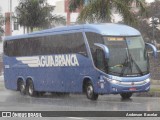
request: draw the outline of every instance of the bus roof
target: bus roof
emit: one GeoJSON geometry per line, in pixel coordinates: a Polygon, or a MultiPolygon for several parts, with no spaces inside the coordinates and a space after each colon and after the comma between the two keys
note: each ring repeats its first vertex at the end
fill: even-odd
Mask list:
{"type": "Polygon", "coordinates": [[[79,25],[67,26],[54,28],[40,31],[36,32],[33,32],[28,34],[12,36],[6,37],[5,40],[10,40],[23,38],[34,37],[50,35],[59,34],[71,33],[78,32],[83,32],[81,31],[88,32],[93,32],[106,36],[134,36],[141,35],[139,31],[129,26],[121,24],[107,23],[103,23],[105,24],[89,24],[79,25]]]}

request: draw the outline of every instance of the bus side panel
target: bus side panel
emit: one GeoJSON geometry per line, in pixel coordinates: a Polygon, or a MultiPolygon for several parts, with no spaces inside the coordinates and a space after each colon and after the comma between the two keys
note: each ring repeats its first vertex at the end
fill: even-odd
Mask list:
{"type": "Polygon", "coordinates": [[[4,79],[5,87],[8,89],[16,90],[17,88],[17,73],[14,68],[14,67],[16,64],[14,63],[16,63],[15,59],[5,56],[3,57],[4,71],[4,79]]]}
{"type": "Polygon", "coordinates": [[[66,91],[73,92],[80,92],[84,91],[82,89],[84,76],[89,75],[90,70],[89,72],[89,70],[91,66],[92,66],[91,61],[89,58],[82,55],[78,55],[77,53],[77,57],[79,62],[79,66],[75,67],[69,68],[65,70],[64,71],[65,74],[64,75],[65,79],[66,91]],[[69,71],[70,70],[72,71],[69,71]]]}
{"type": "Polygon", "coordinates": [[[79,61],[79,66],[64,66],[66,67],[62,66],[56,67],[42,68],[38,68],[40,69],[38,72],[40,76],[38,81],[38,76],[34,78],[35,84],[35,89],[38,91],[42,91],[57,92],[82,92],[82,86],[84,75],[88,75],[89,71],[89,67],[92,65],[89,59],[90,58],[85,57],[81,55],[77,55],[78,63],[79,61]]]}
{"type": "Polygon", "coordinates": [[[6,88],[11,89],[17,89],[17,80],[20,76],[21,79],[22,77],[24,81],[30,78],[33,80],[35,90],[38,91],[58,92],[82,92],[82,85],[84,76],[89,75],[90,75],[90,71],[89,69],[92,65],[92,64],[88,57],[82,56],[84,55],[77,54],[78,65],[76,66],[63,66],[43,67],[30,67],[26,64],[24,64],[25,60],[29,61],[30,57],[19,57],[21,60],[18,59],[13,57],[7,57],[7,55],[4,59],[5,69],[4,73],[5,78],[5,82],[6,88]],[[9,68],[6,67],[10,66],[9,67],[9,68]]]}
{"type": "Polygon", "coordinates": [[[98,93],[106,93],[106,92],[108,88],[106,85],[105,88],[101,89],[98,84],[99,78],[101,74],[99,71],[94,68],[90,59],[89,58],[79,54],[77,54],[77,58],[79,63],[79,66],[68,66],[62,67],[64,66],[50,67],[29,67],[26,65],[25,65],[19,61],[16,60],[16,58],[13,58],[5,56],[4,59],[4,67],[5,67],[4,71],[4,75],[5,85],[7,89],[17,90],[17,80],[20,76],[21,79],[22,77],[24,81],[28,79],[26,78],[30,78],[33,80],[34,86],[36,91],[57,92],[70,92],[74,93],[78,92],[82,92],[83,81],[86,75],[87,76],[90,78],[92,78],[91,80],[94,87],[95,92],[98,93]]]}

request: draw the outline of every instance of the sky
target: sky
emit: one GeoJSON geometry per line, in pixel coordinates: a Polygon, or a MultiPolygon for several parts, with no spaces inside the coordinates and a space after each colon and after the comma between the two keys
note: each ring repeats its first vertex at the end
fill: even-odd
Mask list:
{"type": "Polygon", "coordinates": [[[150,2],[154,2],[154,0],[145,0],[150,3],[150,2]]]}

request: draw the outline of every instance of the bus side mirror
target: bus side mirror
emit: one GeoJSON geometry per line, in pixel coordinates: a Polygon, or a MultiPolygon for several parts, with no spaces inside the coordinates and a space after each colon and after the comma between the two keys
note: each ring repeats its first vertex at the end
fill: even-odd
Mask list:
{"type": "Polygon", "coordinates": [[[157,56],[157,49],[154,45],[149,43],[145,43],[145,44],[147,48],[151,48],[153,52],[154,57],[156,58],[157,56]]]}
{"type": "Polygon", "coordinates": [[[109,59],[109,50],[107,46],[99,43],[94,43],[95,46],[99,47],[104,51],[105,57],[105,58],[109,59]]]}

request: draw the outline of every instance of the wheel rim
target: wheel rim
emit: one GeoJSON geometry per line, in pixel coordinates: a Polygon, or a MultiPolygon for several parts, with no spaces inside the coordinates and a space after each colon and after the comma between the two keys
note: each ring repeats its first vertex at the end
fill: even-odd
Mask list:
{"type": "Polygon", "coordinates": [[[22,84],[21,83],[20,90],[22,93],[25,89],[25,86],[22,84]]]}
{"type": "Polygon", "coordinates": [[[20,91],[22,94],[25,90],[25,86],[22,82],[20,85],[20,91]]]}
{"type": "Polygon", "coordinates": [[[33,93],[33,85],[31,83],[29,86],[29,94],[32,95],[33,93]]]}
{"type": "Polygon", "coordinates": [[[93,94],[93,88],[90,84],[87,88],[87,94],[89,98],[91,98],[93,94]]]}

